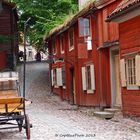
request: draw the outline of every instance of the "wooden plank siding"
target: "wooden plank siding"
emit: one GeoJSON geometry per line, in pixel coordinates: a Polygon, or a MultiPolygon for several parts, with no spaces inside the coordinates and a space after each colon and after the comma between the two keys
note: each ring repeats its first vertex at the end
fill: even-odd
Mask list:
{"type": "Polygon", "coordinates": [[[107,48],[99,49],[99,47],[103,47],[105,42],[111,42],[115,41],[119,39],[118,24],[116,23],[106,23],[105,20],[108,14],[112,12],[114,8],[121,0],[117,0],[119,1],[114,1],[111,3],[94,12],[87,15],[83,15],[83,18],[89,18],[90,20],[91,33],[90,36],[92,40],[92,50],[88,50],[85,38],[80,36],[79,35],[78,19],[68,28],[64,31],[59,33],[53,34],[54,35],[49,38],[49,51],[52,52],[52,45],[53,37],[56,37],[57,54],[55,54],[55,57],[59,58],[64,57],[64,62],[54,62],[56,63],[50,65],[50,69],[60,68],[65,65],[66,73],[66,90],[61,87],[53,87],[53,91],[61,97],[61,99],[65,99],[71,102],[73,102],[72,88],[73,85],[71,84],[73,79],[72,76],[71,71],[73,71],[75,87],[75,95],[74,104],[80,105],[83,106],[106,107],[110,107],[111,105],[111,83],[110,78],[111,80],[110,71],[110,48],[107,48]],[[95,74],[92,78],[96,77],[95,78],[95,90],[90,91],[93,93],[88,93],[88,90],[83,90],[82,81],[82,67],[85,67],[89,65],[94,65],[94,68],[95,74]],[[70,51],[69,48],[69,43],[68,34],[71,29],[72,27],[74,30],[74,49],[70,51]],[[65,39],[65,48],[64,46],[65,53],[63,54],[60,53],[60,42],[59,40],[61,35],[63,35],[65,39]],[[84,52],[83,50],[82,52],[80,47],[83,47],[84,52]]]}
{"type": "MultiPolygon", "coordinates": [[[[135,53],[140,54],[140,25],[139,20],[140,22],[140,16],[138,16],[134,18],[125,22],[121,23],[120,23],[119,27],[120,39],[121,57],[121,58],[125,58],[125,56],[127,56],[132,53],[135,53]]],[[[123,113],[126,115],[136,116],[140,116],[140,90],[127,90],[127,88],[122,88],[122,92],[123,106],[123,113]]]]}
{"type": "Polygon", "coordinates": [[[5,60],[7,56],[6,57],[6,52],[0,52],[0,68],[3,69],[6,67],[6,63],[5,60]],[[2,59],[1,60],[1,58],[2,58],[2,59]]]}
{"type": "Polygon", "coordinates": [[[133,19],[126,22],[124,22],[119,25],[120,31],[120,38],[121,50],[121,54],[123,55],[128,53],[137,52],[135,51],[140,51],[140,36],[139,38],[140,34],[140,23],[139,25],[140,16],[134,18],[133,19]]]}
{"type": "Polygon", "coordinates": [[[13,56],[15,56],[17,59],[18,49],[18,44],[17,31],[18,33],[17,28],[17,20],[18,20],[16,15],[16,11],[13,11],[12,9],[15,5],[16,4],[5,2],[3,2],[3,9],[0,14],[0,35],[7,37],[9,39],[6,42],[2,43],[0,43],[0,53],[4,53],[6,55],[1,55],[3,62],[1,62],[0,67],[0,69],[9,68],[9,66],[12,67],[9,65],[14,65],[10,63],[15,63],[11,61],[13,60],[10,60],[10,55],[13,56]]]}

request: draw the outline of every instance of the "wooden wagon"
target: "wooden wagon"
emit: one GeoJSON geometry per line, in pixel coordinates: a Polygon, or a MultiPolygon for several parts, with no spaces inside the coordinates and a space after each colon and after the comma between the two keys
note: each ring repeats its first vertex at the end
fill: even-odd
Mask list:
{"type": "Polygon", "coordinates": [[[19,131],[22,131],[22,128],[25,128],[26,132],[27,139],[30,139],[30,129],[31,125],[30,124],[28,115],[26,114],[25,105],[26,99],[21,96],[20,91],[19,81],[18,74],[17,72],[1,72],[0,75],[0,129],[6,129],[19,128],[19,131]]]}

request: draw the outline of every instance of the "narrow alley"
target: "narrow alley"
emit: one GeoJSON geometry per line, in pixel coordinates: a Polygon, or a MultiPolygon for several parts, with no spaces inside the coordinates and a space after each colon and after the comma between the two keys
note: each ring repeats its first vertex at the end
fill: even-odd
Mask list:
{"type": "MultiPolygon", "coordinates": [[[[138,122],[128,119],[122,117],[119,112],[113,119],[109,120],[105,120],[92,116],[84,114],[85,108],[80,107],[78,110],[75,106],[69,105],[66,101],[62,101],[55,95],[50,93],[49,69],[48,65],[45,63],[27,63],[26,84],[26,98],[32,101],[33,103],[27,107],[27,111],[31,122],[33,126],[31,130],[31,140],[140,140],[140,126],[138,122]]],[[[11,129],[13,130],[0,131],[0,140],[22,140],[26,139],[25,130],[19,132],[15,129],[11,129]]],[[[22,71],[20,71],[20,76],[22,76],[22,71]]]]}

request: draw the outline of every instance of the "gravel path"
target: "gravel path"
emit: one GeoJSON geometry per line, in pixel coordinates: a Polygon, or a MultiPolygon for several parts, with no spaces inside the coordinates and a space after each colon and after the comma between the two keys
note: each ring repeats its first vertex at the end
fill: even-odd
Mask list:
{"type": "MultiPolygon", "coordinates": [[[[27,65],[26,88],[27,98],[33,101],[33,102],[27,109],[30,119],[34,127],[31,130],[31,134],[32,140],[140,140],[140,123],[122,117],[121,113],[119,113],[111,120],[105,120],[84,114],[83,108],[79,109],[80,110],[75,110],[73,106],[69,105],[68,103],[64,101],[62,102],[57,96],[50,94],[49,83],[50,85],[48,70],[48,66],[44,63],[32,63],[27,65]]],[[[10,130],[6,131],[0,131],[0,140],[22,140],[26,139],[25,131],[19,132],[16,130],[10,130]]]]}

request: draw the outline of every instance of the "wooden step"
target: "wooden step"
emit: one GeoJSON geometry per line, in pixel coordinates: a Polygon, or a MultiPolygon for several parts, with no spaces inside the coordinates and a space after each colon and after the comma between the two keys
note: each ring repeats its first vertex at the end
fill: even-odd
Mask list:
{"type": "Polygon", "coordinates": [[[105,119],[110,119],[114,117],[114,113],[110,112],[102,111],[95,111],[94,114],[95,116],[105,119]]]}
{"type": "Polygon", "coordinates": [[[109,112],[115,113],[116,112],[120,112],[122,110],[118,108],[105,108],[104,111],[109,112]]]}

